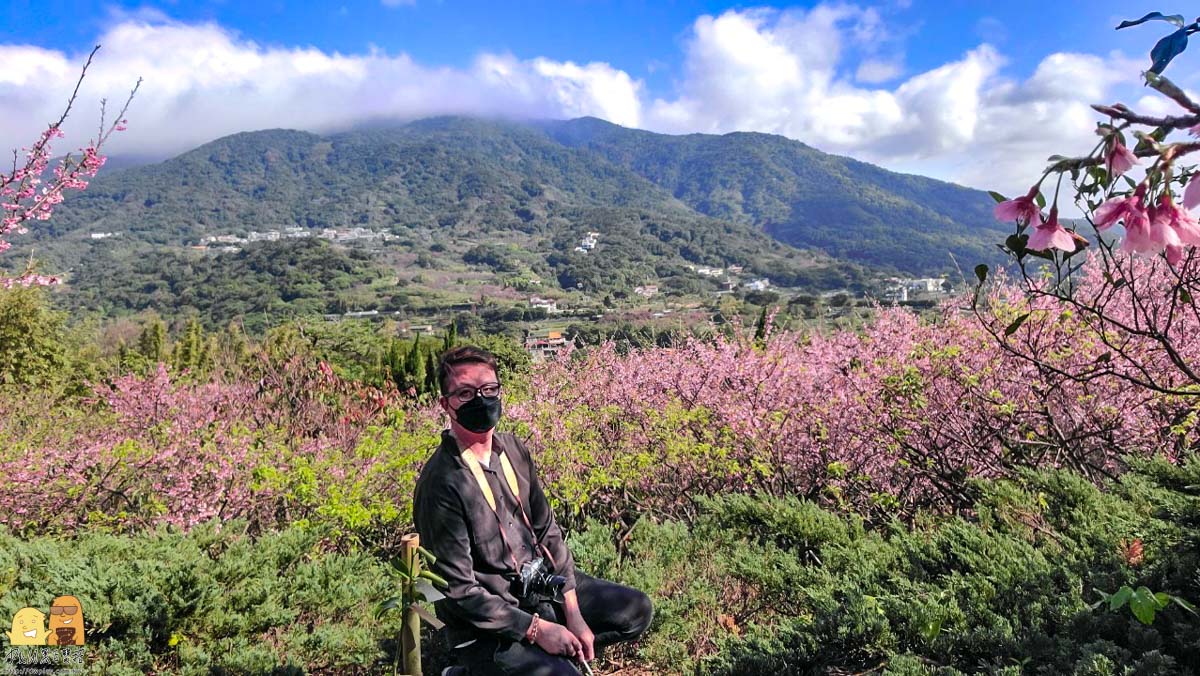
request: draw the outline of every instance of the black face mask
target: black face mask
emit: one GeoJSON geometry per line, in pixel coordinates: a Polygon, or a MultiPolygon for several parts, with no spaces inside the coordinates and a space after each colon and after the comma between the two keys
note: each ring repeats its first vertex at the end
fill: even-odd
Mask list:
{"type": "Polygon", "coordinates": [[[479,434],[485,433],[496,426],[501,416],[501,401],[499,397],[487,398],[477,394],[472,400],[459,407],[456,411],[457,421],[461,426],[470,431],[479,434]]]}

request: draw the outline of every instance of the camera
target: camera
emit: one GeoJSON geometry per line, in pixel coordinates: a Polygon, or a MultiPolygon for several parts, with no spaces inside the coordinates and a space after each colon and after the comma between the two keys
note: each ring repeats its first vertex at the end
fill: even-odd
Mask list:
{"type": "Polygon", "coordinates": [[[538,557],[521,565],[518,577],[514,582],[518,598],[524,600],[537,600],[540,596],[553,601],[562,601],[562,589],[566,583],[566,578],[552,573],[546,569],[545,561],[543,557],[538,557]]]}

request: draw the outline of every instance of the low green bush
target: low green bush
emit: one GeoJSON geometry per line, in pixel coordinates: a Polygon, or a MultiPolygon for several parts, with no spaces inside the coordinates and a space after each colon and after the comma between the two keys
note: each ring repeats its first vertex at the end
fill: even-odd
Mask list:
{"type": "Polygon", "coordinates": [[[928,518],[911,527],[897,523],[867,531],[856,517],[835,516],[804,500],[729,496],[703,501],[704,511],[690,529],[679,523],[638,522],[620,549],[598,523],[572,542],[581,567],[652,592],[656,606],[656,622],[639,649],[641,659],[664,673],[745,674],[873,673],[1192,674],[1200,663],[1200,619],[1181,605],[1169,604],[1146,626],[1127,610],[1091,606],[1123,585],[1142,586],[1192,602],[1200,600],[1200,461],[1181,465],[1139,460],[1119,481],[1101,489],[1067,471],[1028,472],[1014,480],[977,482],[980,497],[971,517],[928,518]]]}
{"type": "Polygon", "coordinates": [[[243,523],[199,526],[186,535],[159,530],[131,536],[88,533],[72,539],[44,537],[27,542],[0,531],[0,618],[9,619],[20,607],[48,608],[54,596],[71,593],[82,601],[87,640],[86,667],[89,672],[106,674],[183,673],[366,673],[391,663],[388,641],[398,633],[398,619],[373,620],[373,606],[392,590],[387,564],[366,554],[322,552],[322,533],[295,528],[250,539],[245,533],[243,523]]]}
{"type": "MultiPolygon", "coordinates": [[[[808,501],[736,495],[702,499],[694,522],[657,521],[646,516],[627,531],[594,521],[569,537],[580,570],[647,590],[655,602],[655,621],[640,643],[608,651],[608,666],[629,665],[654,673],[739,675],[776,674],[1187,674],[1200,666],[1200,617],[1171,602],[1146,625],[1125,607],[1096,606],[1105,593],[1142,586],[1190,602],[1200,601],[1200,461],[1178,464],[1139,460],[1121,479],[1099,488],[1067,471],[1028,472],[1014,479],[976,482],[977,501],[969,516],[925,518],[868,528],[859,517],[832,513],[808,501]]],[[[241,521],[199,526],[186,534],[161,529],[134,534],[85,533],[69,539],[46,536],[27,540],[0,530],[0,618],[8,619],[22,606],[45,608],[61,593],[82,599],[87,632],[87,669],[94,673],[391,673],[399,614],[373,618],[374,605],[396,591],[389,565],[364,547],[347,551],[335,528],[292,527],[251,537],[241,521]]],[[[446,662],[441,638],[426,631],[426,673],[437,673],[446,662]]]]}

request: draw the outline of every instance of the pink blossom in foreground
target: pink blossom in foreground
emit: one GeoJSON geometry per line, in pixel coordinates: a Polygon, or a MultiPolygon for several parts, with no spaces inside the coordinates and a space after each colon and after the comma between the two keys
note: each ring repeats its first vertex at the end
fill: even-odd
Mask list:
{"type": "MultiPolygon", "coordinates": [[[[1165,192],[1160,199],[1159,203],[1151,214],[1152,222],[1156,219],[1166,224],[1176,235],[1181,244],[1188,245],[1200,245],[1200,222],[1190,212],[1176,204],[1165,192]]],[[[1174,246],[1169,242],[1166,246],[1174,246]]]]}
{"type": "Polygon", "coordinates": [[[1140,184],[1132,195],[1112,198],[1097,208],[1092,217],[1097,230],[1105,230],[1119,223],[1123,223],[1126,235],[1121,245],[1121,250],[1142,253],[1160,251],[1166,246],[1179,246],[1180,242],[1177,234],[1160,219],[1152,223],[1149,211],[1143,201],[1146,189],[1145,184],[1140,184]]]}
{"type": "Polygon", "coordinates": [[[1166,249],[1166,258],[1169,265],[1173,266],[1177,266],[1183,259],[1185,251],[1183,246],[1168,246],[1166,249]]]}
{"type": "Polygon", "coordinates": [[[1056,248],[1069,253],[1075,251],[1076,243],[1072,235],[1059,225],[1057,205],[1051,208],[1049,219],[1044,223],[1036,226],[1027,243],[1027,248],[1036,251],[1044,251],[1049,249],[1056,248]]]}
{"type": "Polygon", "coordinates": [[[1123,174],[1139,162],[1136,157],[1115,135],[1110,143],[1106,157],[1106,165],[1108,168],[1110,178],[1118,176],[1123,174]]]}
{"type": "Polygon", "coordinates": [[[1026,195],[999,203],[994,210],[994,216],[1001,221],[1010,221],[1014,220],[1038,226],[1042,223],[1041,212],[1035,201],[1039,186],[1035,184],[1026,195]]]}
{"type": "Polygon", "coordinates": [[[1200,205],[1200,174],[1196,174],[1189,182],[1185,189],[1183,197],[1183,203],[1186,208],[1190,209],[1200,205]]]}

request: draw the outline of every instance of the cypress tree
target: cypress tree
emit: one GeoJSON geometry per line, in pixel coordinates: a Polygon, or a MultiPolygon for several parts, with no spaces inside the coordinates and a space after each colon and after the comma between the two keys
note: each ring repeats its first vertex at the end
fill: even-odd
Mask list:
{"type": "Polygon", "coordinates": [[[437,360],[432,351],[426,353],[426,361],[424,390],[436,396],[440,394],[440,385],[437,379],[437,360]]]}
{"type": "Polygon", "coordinates": [[[166,326],[159,317],[155,316],[150,321],[143,329],[137,341],[137,350],[141,355],[154,364],[164,361],[166,354],[166,326]]]}
{"type": "Polygon", "coordinates": [[[415,336],[407,361],[407,370],[409,379],[409,385],[419,392],[425,388],[426,374],[426,363],[423,358],[419,336],[415,336]]]}

